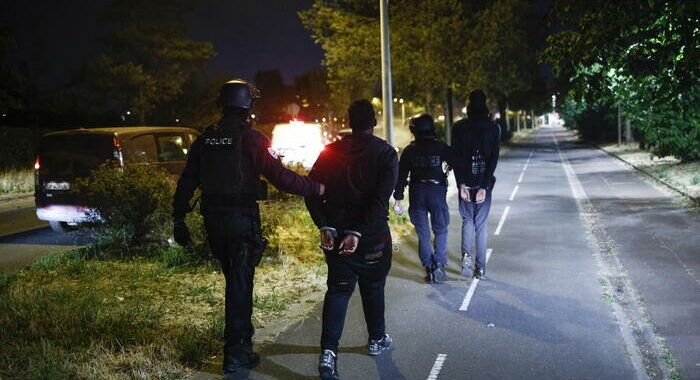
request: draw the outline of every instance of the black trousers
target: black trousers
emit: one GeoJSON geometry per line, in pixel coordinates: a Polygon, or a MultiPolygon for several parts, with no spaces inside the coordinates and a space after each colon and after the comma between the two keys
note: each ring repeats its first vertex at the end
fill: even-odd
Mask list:
{"type": "Polygon", "coordinates": [[[328,268],[327,290],[324,300],[322,322],[321,348],[337,352],[340,338],[343,330],[348,304],[357,282],[359,285],[365,319],[370,340],[383,338],[385,331],[385,321],[384,316],[385,306],[384,291],[386,280],[391,264],[392,247],[391,242],[385,242],[366,249],[360,246],[356,252],[351,255],[345,256],[338,255],[337,250],[325,251],[326,260],[328,268]]]}
{"type": "Polygon", "coordinates": [[[258,218],[258,215],[249,215],[237,213],[210,213],[204,215],[204,221],[210,247],[215,257],[220,260],[223,273],[226,281],[225,298],[225,329],[224,333],[225,345],[230,346],[250,342],[254,332],[252,321],[253,285],[255,267],[251,264],[250,256],[254,233],[254,218],[258,218]]]}

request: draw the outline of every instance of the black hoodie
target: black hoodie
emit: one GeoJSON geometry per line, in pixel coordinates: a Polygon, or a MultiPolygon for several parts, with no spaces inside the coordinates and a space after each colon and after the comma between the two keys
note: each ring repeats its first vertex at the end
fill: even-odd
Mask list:
{"type": "Polygon", "coordinates": [[[311,178],[326,185],[325,196],[306,196],[306,205],[315,224],[320,228],[327,227],[334,228],[339,234],[354,233],[361,236],[360,244],[373,244],[378,240],[390,240],[388,221],[388,203],[396,182],[398,169],[397,152],[383,140],[368,133],[359,132],[348,136],[325,147],[308,175],[311,178]]]}

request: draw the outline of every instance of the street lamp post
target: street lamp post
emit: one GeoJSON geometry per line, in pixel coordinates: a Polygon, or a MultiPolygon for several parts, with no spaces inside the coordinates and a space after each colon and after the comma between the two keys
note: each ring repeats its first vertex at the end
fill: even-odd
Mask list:
{"type": "Polygon", "coordinates": [[[388,9],[388,0],[380,0],[381,38],[381,53],[382,75],[383,119],[384,125],[386,129],[386,140],[388,144],[393,146],[393,114],[391,74],[390,49],[388,9]]]}
{"type": "Polygon", "coordinates": [[[405,108],[404,99],[402,98],[393,98],[393,102],[395,103],[399,103],[401,106],[401,124],[402,126],[405,125],[405,108]]]}

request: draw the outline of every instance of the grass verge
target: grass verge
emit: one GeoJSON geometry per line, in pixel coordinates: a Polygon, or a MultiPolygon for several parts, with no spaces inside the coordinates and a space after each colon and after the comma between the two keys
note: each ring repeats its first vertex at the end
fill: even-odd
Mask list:
{"type": "Polygon", "coordinates": [[[645,171],[652,176],[659,179],[673,187],[692,197],[697,201],[700,197],[700,161],[689,162],[683,163],[679,160],[672,157],[657,157],[647,151],[640,149],[638,143],[622,144],[623,145],[610,144],[601,146],[601,148],[617,156],[631,164],[645,171]]]}
{"type": "Polygon", "coordinates": [[[12,169],[10,170],[0,171],[0,195],[5,194],[13,194],[26,193],[34,191],[34,171],[30,169],[12,169]]]}
{"type": "MultiPolygon", "coordinates": [[[[96,252],[94,246],[66,253],[45,256],[32,266],[18,272],[0,276],[0,378],[49,379],[176,379],[185,377],[202,366],[204,362],[221,353],[224,322],[224,278],[214,264],[188,258],[188,253],[179,247],[161,248],[144,247],[130,256],[111,256],[96,252]]],[[[326,266],[317,244],[317,232],[300,198],[266,202],[262,207],[265,234],[270,238],[270,247],[262,264],[255,271],[254,323],[258,328],[283,315],[289,306],[325,289],[326,266]]],[[[399,235],[409,230],[407,219],[393,216],[392,230],[399,235]]]]}

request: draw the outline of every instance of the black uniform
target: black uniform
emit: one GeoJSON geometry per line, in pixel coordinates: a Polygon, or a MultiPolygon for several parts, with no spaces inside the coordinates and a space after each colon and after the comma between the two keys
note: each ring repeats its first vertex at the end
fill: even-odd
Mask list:
{"type": "Polygon", "coordinates": [[[452,155],[450,147],[431,136],[427,137],[419,137],[403,150],[399,163],[399,173],[394,195],[395,200],[404,200],[404,189],[408,182],[408,177],[410,172],[410,185],[409,190],[410,196],[409,215],[419,238],[419,255],[422,265],[427,268],[435,266],[445,267],[447,260],[447,232],[450,219],[448,206],[446,202],[447,182],[447,177],[443,169],[443,161],[452,166],[452,155]],[[434,249],[431,243],[430,230],[431,226],[435,237],[434,249]],[[430,224],[427,222],[430,215],[430,224]]]}
{"type": "Polygon", "coordinates": [[[320,197],[314,196],[306,197],[306,204],[315,223],[320,229],[334,229],[338,233],[333,250],[324,251],[328,267],[327,291],[324,302],[321,347],[337,352],[338,343],[341,336],[348,303],[357,282],[359,282],[366,322],[370,339],[381,339],[385,334],[384,311],[384,286],[391,263],[391,238],[388,222],[388,202],[394,188],[397,176],[397,155],[395,150],[383,140],[368,133],[357,132],[327,146],[317,160],[308,176],[326,185],[326,196],[320,197]],[[358,247],[353,254],[345,256],[338,255],[338,245],[346,234],[354,234],[360,236],[358,247]]]}
{"type": "Polygon", "coordinates": [[[256,264],[252,254],[259,231],[259,211],[257,203],[261,173],[278,188],[284,191],[305,196],[320,193],[320,185],[285,168],[276,157],[276,153],[271,149],[269,140],[261,133],[240,122],[223,118],[221,122],[208,128],[191,146],[186,166],[178,182],[174,203],[174,218],[182,218],[190,210],[189,203],[197,186],[202,190],[201,207],[210,246],[213,253],[221,262],[226,281],[226,322],[225,333],[226,347],[250,345],[254,330],[251,322],[254,268],[256,264]]]}

